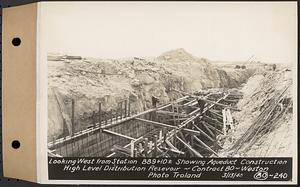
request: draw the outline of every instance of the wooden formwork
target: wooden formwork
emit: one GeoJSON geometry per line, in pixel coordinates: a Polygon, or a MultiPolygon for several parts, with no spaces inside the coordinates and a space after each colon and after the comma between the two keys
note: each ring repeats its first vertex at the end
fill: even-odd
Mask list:
{"type": "MultiPolygon", "coordinates": [[[[138,114],[131,114],[129,101],[120,102],[115,112],[110,111],[107,115],[103,115],[100,102],[98,111],[93,112],[93,122],[88,129],[70,134],[70,135],[48,143],[49,152],[53,155],[68,157],[88,156],[109,157],[121,157],[125,156],[138,157],[176,157],[180,156],[189,157],[199,157],[218,156],[217,150],[221,148],[217,140],[218,135],[222,134],[223,123],[221,109],[228,108],[232,110],[239,110],[234,106],[241,96],[230,95],[230,93],[214,92],[208,92],[204,94],[189,94],[181,91],[177,91],[187,96],[183,97],[164,105],[147,110],[138,114]]],[[[72,114],[72,123],[74,123],[74,117],[72,114]]],[[[72,102],[73,109],[74,111],[74,103],[72,102]]]]}

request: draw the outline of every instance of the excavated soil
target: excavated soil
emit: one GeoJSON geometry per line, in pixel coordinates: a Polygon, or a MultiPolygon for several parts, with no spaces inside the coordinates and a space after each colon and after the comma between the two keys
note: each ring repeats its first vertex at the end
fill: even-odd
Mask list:
{"type": "Polygon", "coordinates": [[[267,71],[257,72],[252,76],[241,90],[245,97],[239,101],[238,106],[241,110],[240,112],[236,112],[232,115],[239,121],[236,126],[236,130],[225,137],[224,148],[219,155],[224,156],[231,156],[254,157],[259,156],[263,157],[272,156],[291,156],[295,154],[295,132],[296,128],[293,119],[293,98],[292,93],[293,89],[292,82],[292,71],[286,68],[282,68],[276,71],[267,71]]]}

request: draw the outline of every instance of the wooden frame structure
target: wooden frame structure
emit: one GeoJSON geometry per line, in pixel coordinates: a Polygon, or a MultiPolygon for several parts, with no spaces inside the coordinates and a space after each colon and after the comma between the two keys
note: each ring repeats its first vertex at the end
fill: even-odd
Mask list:
{"type": "MultiPolygon", "coordinates": [[[[130,113],[130,102],[126,100],[118,104],[118,108],[114,112],[111,110],[107,117],[101,109],[101,102],[97,111],[92,113],[93,123],[86,129],[52,141],[48,143],[49,155],[64,156],[93,156],[116,157],[176,157],[180,156],[193,157],[207,157],[214,156],[218,157],[217,151],[222,147],[217,140],[218,135],[223,134],[222,115],[222,109],[226,107],[234,111],[240,110],[233,106],[242,95],[232,94],[229,89],[227,92],[208,92],[204,94],[200,92],[196,95],[176,90],[173,91],[186,95],[170,103],[136,114],[130,113]],[[202,107],[198,104],[199,100],[206,102],[202,107]]],[[[72,111],[72,124],[74,124],[74,111],[72,111]]],[[[72,110],[74,110],[74,101],[72,101],[72,110]]]]}

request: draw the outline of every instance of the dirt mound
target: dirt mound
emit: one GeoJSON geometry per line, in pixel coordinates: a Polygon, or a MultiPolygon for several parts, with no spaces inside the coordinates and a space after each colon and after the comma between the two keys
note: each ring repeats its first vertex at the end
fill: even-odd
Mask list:
{"type": "Polygon", "coordinates": [[[68,59],[52,61],[48,60],[48,77],[49,93],[48,115],[49,121],[49,136],[55,137],[60,136],[64,133],[62,128],[66,122],[62,117],[57,117],[60,112],[69,117],[71,113],[71,99],[75,99],[75,131],[81,130],[87,128],[87,120],[93,112],[98,110],[99,101],[102,105],[103,112],[116,108],[119,101],[130,99],[132,112],[136,113],[152,107],[151,100],[152,95],[159,98],[161,104],[166,103],[173,99],[179,97],[178,93],[172,91],[172,88],[188,92],[192,92],[208,88],[229,88],[236,87],[242,84],[253,74],[253,70],[248,69],[244,70],[235,70],[225,71],[220,68],[216,68],[204,60],[193,56],[182,49],[177,49],[163,54],[157,58],[149,58],[145,59],[139,58],[121,59],[117,60],[109,59],[95,59],[91,58],[73,59],[68,59]],[[59,103],[66,106],[58,106],[59,103]]]}
{"type": "Polygon", "coordinates": [[[208,64],[205,59],[199,59],[199,58],[194,56],[186,51],[182,48],[178,48],[180,49],[171,50],[166,52],[162,54],[158,57],[157,58],[158,60],[172,62],[194,62],[203,63],[203,65],[207,66],[208,64]]]}

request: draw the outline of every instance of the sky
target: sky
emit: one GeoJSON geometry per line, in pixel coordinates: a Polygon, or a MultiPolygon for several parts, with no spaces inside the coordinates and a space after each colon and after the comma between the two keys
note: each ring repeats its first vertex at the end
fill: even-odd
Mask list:
{"type": "Polygon", "coordinates": [[[212,60],[231,61],[245,61],[254,55],[254,59],[268,63],[295,63],[297,59],[297,2],[268,2],[264,3],[252,2],[244,3],[216,2],[212,3],[196,2],[149,2],[145,3],[131,2],[42,2],[40,16],[40,38],[43,43],[43,52],[55,52],[66,54],[100,58],[152,57],[157,56],[169,50],[183,48],[195,56],[212,60]]]}

